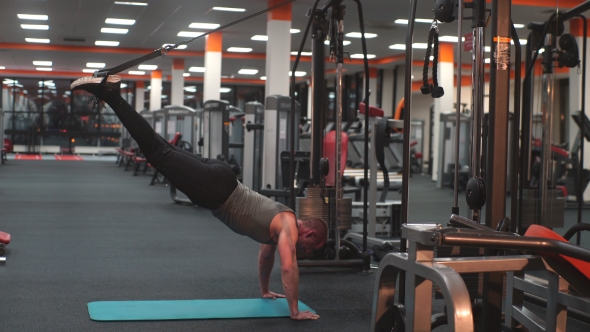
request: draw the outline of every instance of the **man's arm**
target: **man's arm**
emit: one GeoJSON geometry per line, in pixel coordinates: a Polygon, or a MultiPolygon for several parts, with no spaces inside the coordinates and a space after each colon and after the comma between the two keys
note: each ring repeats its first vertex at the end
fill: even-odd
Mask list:
{"type": "Polygon", "coordinates": [[[298,308],[298,295],[299,273],[297,264],[295,244],[298,236],[296,225],[293,223],[284,222],[284,226],[279,235],[277,248],[279,252],[281,263],[281,273],[283,286],[289,307],[290,311],[290,317],[297,320],[318,319],[320,316],[309,311],[300,312],[298,308]]]}
{"type": "Polygon", "coordinates": [[[261,244],[260,247],[258,263],[259,263],[258,272],[261,295],[263,298],[267,298],[276,299],[277,297],[282,298],[286,296],[269,291],[269,287],[270,277],[274,263],[276,249],[276,245],[261,244]]]}

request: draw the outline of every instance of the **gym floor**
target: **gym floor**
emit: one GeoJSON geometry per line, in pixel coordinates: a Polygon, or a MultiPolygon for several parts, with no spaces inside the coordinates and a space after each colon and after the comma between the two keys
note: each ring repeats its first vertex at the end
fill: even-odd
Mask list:
{"type": "MultiPolygon", "coordinates": [[[[66,161],[44,160],[39,161],[11,160],[0,168],[0,230],[11,233],[12,241],[6,249],[7,264],[0,266],[0,331],[307,331],[365,331],[369,329],[375,277],[371,274],[360,274],[352,270],[300,269],[300,300],[316,310],[321,317],[318,321],[296,322],[287,318],[275,319],[163,321],[137,322],[94,322],[89,319],[86,304],[92,301],[118,300],[209,299],[258,298],[257,261],[258,244],[245,237],[233,233],[206,210],[172,203],[166,186],[148,186],[150,177],[136,176],[117,167],[112,159],[88,158],[84,161],[66,161]]],[[[434,183],[421,176],[414,176],[411,181],[411,220],[437,221],[451,209],[452,190],[434,190],[434,183]]],[[[271,281],[271,290],[282,292],[279,269],[275,267],[271,281]]],[[[580,331],[587,327],[574,320],[569,320],[570,331],[580,331]]]]}

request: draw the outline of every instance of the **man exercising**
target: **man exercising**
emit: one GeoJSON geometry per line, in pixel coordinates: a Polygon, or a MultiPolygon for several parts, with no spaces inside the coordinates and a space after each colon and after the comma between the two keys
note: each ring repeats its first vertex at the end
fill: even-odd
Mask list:
{"type": "Polygon", "coordinates": [[[237,179],[229,165],[214,159],[202,158],[169,143],[154,131],[147,121],[132,108],[120,95],[120,76],[112,75],[108,79],[87,77],[76,80],[70,87],[74,90],[85,90],[107,103],[114,111],[122,123],[137,143],[148,162],[162,174],[169,182],[186,195],[194,204],[212,210],[213,215],[238,234],[245,235],[260,243],[258,266],[260,291],[263,298],[275,299],[279,297],[286,297],[289,306],[291,318],[297,320],[319,319],[318,315],[311,312],[298,310],[298,292],[299,274],[296,256],[296,248],[305,251],[320,248],[326,241],[328,230],[327,224],[321,219],[297,220],[293,211],[285,206],[257,193],[242,185],[237,179]],[[275,252],[277,248],[280,256],[282,282],[285,295],[275,293],[269,290],[270,275],[274,264],[275,252]]]}

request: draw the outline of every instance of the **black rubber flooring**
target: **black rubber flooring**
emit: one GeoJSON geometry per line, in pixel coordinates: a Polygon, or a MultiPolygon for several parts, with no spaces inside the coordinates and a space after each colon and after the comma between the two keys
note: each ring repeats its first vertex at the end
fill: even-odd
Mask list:
{"type": "MultiPolygon", "coordinates": [[[[318,321],[296,322],[287,318],[275,319],[165,321],[142,322],[94,322],[89,319],[86,304],[91,301],[114,300],[151,300],[249,298],[258,297],[257,260],[258,244],[245,237],[233,233],[206,210],[172,203],[165,186],[149,186],[149,176],[135,177],[110,162],[90,161],[12,161],[0,167],[0,230],[11,233],[13,238],[7,249],[7,263],[0,266],[0,331],[320,331],[369,331],[375,276],[350,270],[300,269],[300,299],[318,312],[321,317],[318,321]]],[[[410,204],[410,221],[444,222],[452,203],[452,191],[435,189],[431,180],[415,175],[411,181],[410,204]]],[[[272,290],[282,292],[277,260],[271,283],[272,290]]],[[[571,320],[571,331],[581,331],[579,323],[571,320]]]]}

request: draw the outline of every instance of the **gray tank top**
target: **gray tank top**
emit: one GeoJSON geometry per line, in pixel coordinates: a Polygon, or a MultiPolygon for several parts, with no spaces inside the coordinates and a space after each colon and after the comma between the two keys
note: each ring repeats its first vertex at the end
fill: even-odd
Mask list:
{"type": "Polygon", "coordinates": [[[275,244],[270,235],[270,225],[274,217],[281,212],[290,212],[294,214],[293,210],[250,189],[238,182],[238,185],[223,205],[216,209],[212,210],[213,215],[220,220],[236,233],[247,236],[260,243],[267,244],[275,244]]]}

